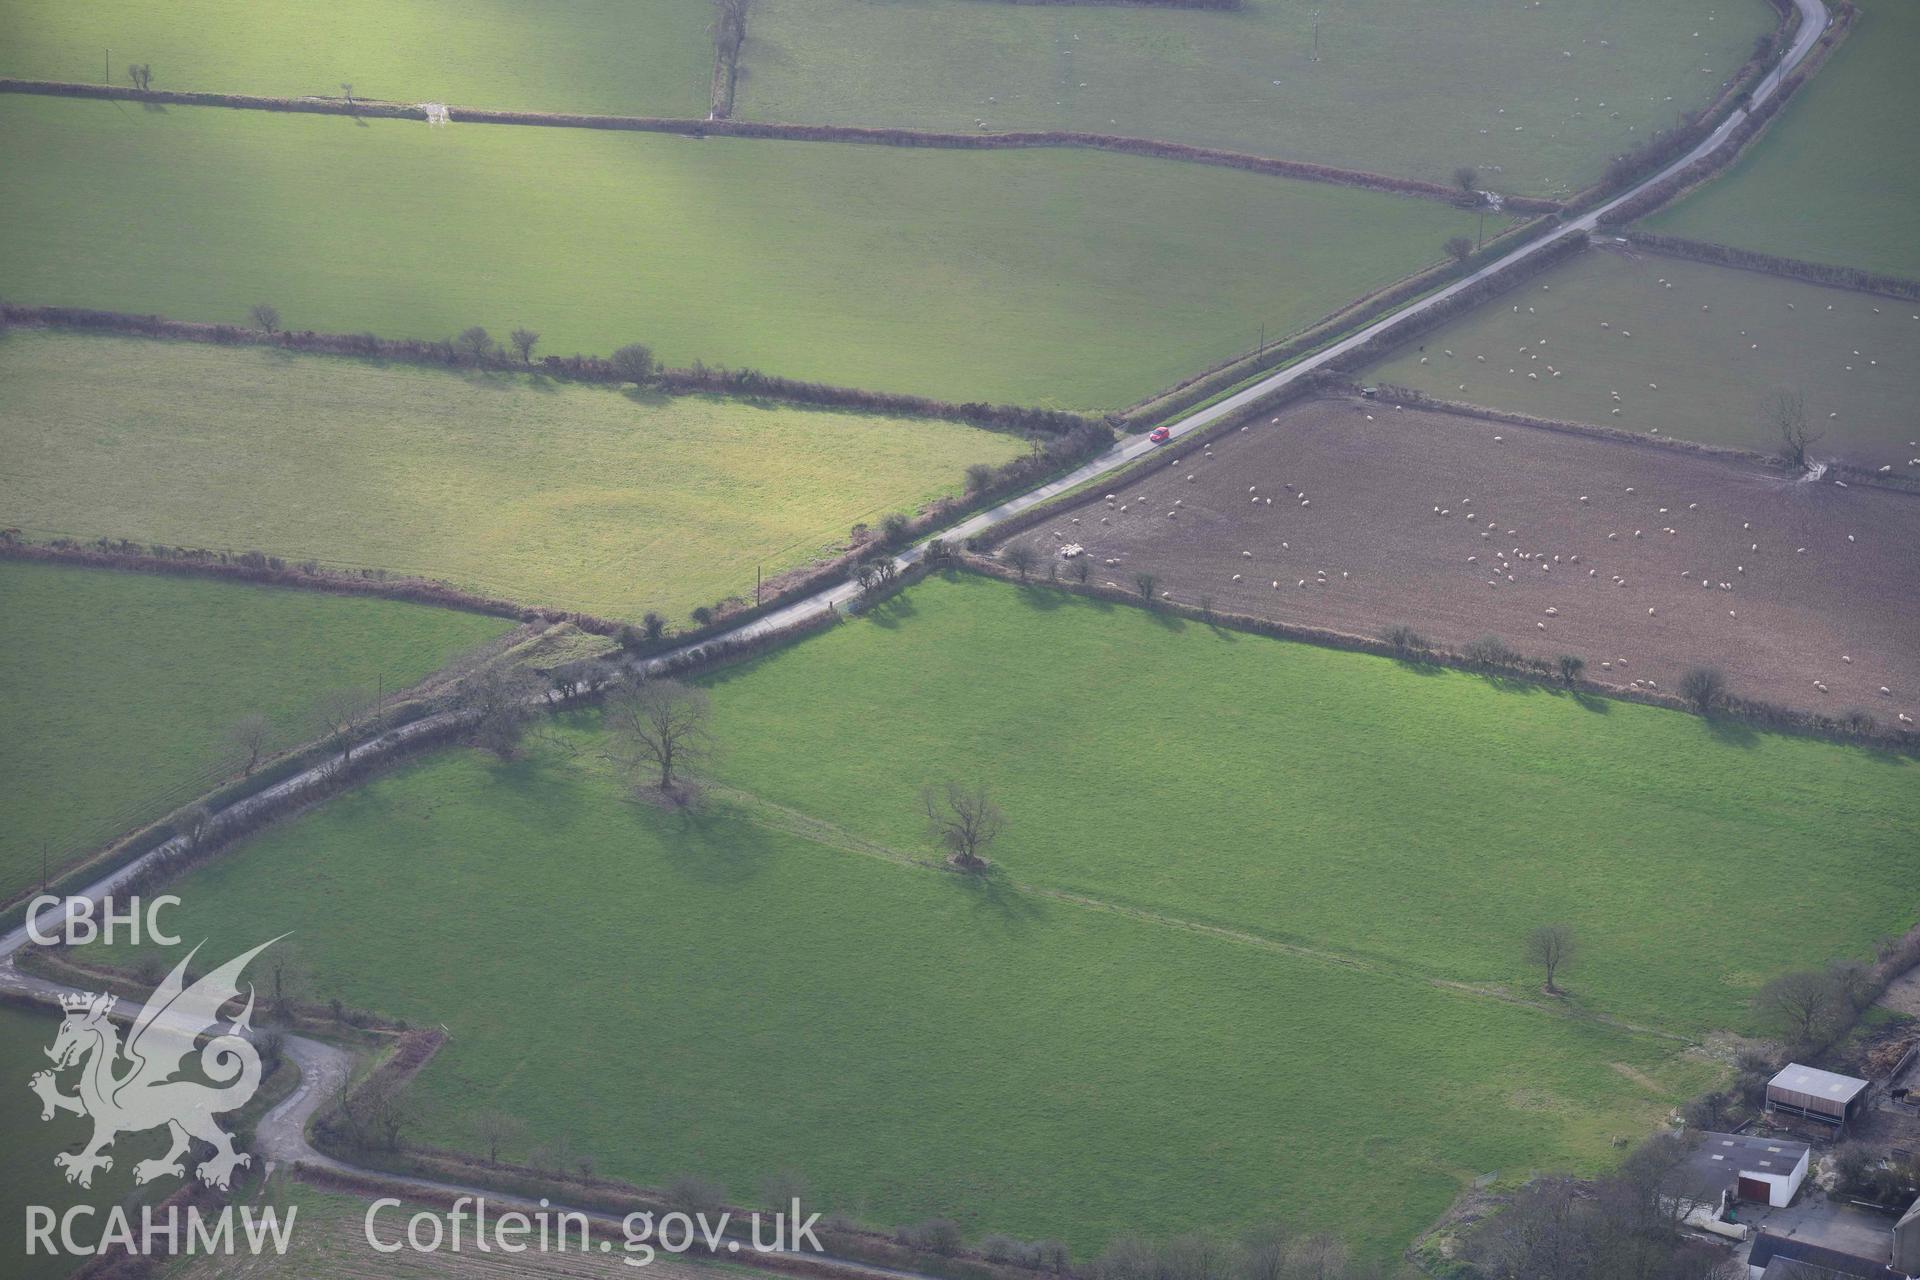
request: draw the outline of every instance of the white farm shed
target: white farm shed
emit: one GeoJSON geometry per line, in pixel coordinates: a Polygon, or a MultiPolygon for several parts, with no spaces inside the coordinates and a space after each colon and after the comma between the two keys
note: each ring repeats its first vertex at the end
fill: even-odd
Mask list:
{"type": "Polygon", "coordinates": [[[1700,1133],[1672,1191],[1677,1198],[1715,1220],[1723,1219],[1740,1201],[1784,1208],[1792,1201],[1809,1171],[1811,1149],[1809,1144],[1782,1139],[1712,1132],[1700,1133]]]}

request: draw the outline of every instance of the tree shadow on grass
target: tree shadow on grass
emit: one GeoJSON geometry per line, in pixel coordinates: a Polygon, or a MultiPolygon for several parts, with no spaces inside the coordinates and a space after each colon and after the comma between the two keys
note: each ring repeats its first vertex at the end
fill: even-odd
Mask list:
{"type": "Polygon", "coordinates": [[[1503,676],[1495,673],[1482,672],[1480,677],[1488,687],[1500,692],[1518,695],[1533,695],[1545,691],[1543,686],[1534,681],[1503,676]]]}
{"type": "Polygon", "coordinates": [[[1148,605],[1145,610],[1149,617],[1171,633],[1183,633],[1187,628],[1187,621],[1184,616],[1172,611],[1148,605]]]}
{"type": "Polygon", "coordinates": [[[1017,591],[1021,601],[1029,607],[1044,612],[1058,610],[1065,602],[1065,592],[1049,584],[1037,582],[1018,583],[1017,591]]]}
{"type": "Polygon", "coordinates": [[[1583,691],[1572,691],[1571,696],[1574,702],[1584,710],[1601,715],[1610,714],[1613,706],[1613,700],[1583,691]]]}
{"type": "Polygon", "coordinates": [[[1045,904],[1012,884],[1009,877],[997,866],[989,866],[986,870],[968,873],[956,872],[953,876],[972,900],[978,915],[997,921],[1010,929],[1022,929],[1045,918],[1047,912],[1045,904]]]}
{"type": "Polygon", "coordinates": [[[900,592],[866,610],[863,615],[877,625],[889,629],[896,629],[917,615],[917,609],[907,592],[900,592]]]}
{"type": "Polygon", "coordinates": [[[652,799],[629,797],[629,802],[653,814],[672,857],[673,865],[691,881],[707,886],[738,887],[761,876],[776,853],[767,831],[727,806],[708,797],[695,804],[671,809],[652,799]]]}
{"type": "Polygon", "coordinates": [[[1409,674],[1430,677],[1442,675],[1446,669],[1439,664],[1422,660],[1411,656],[1393,656],[1390,660],[1400,669],[1409,674]]]}
{"type": "Polygon", "coordinates": [[[661,408],[671,403],[674,397],[663,390],[631,384],[623,388],[620,394],[634,404],[650,408],[661,408]]]}
{"type": "Polygon", "coordinates": [[[1718,715],[1709,715],[1702,718],[1707,729],[1715,740],[1723,744],[1751,749],[1758,746],[1761,735],[1754,727],[1743,722],[1718,715]]]}

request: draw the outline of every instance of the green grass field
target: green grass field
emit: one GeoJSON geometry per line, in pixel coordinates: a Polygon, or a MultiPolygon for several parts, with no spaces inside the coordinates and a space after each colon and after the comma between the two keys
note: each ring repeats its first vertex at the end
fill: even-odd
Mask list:
{"type": "Polygon", "coordinates": [[[1617,3],[1488,0],[1470,5],[1408,6],[1395,0],[1252,0],[1238,13],[1088,6],[1032,7],[965,0],[766,0],[753,16],[735,108],[741,118],[906,126],[953,130],[1064,129],[1152,137],[1444,182],[1462,165],[1476,166],[1494,190],[1556,195],[1597,179],[1607,160],[1686,110],[1703,107],[1776,19],[1762,0],[1633,0],[1617,3]]]}
{"type": "Polygon", "coordinates": [[[1813,453],[1914,476],[1909,460],[1920,456],[1911,407],[1920,400],[1920,305],[1665,257],[1592,250],[1437,330],[1370,371],[1368,376],[1451,400],[1765,452],[1777,452],[1780,443],[1760,412],[1761,399],[1774,387],[1791,387],[1803,393],[1809,416],[1825,433],[1813,453]]]}
{"type": "Polygon", "coordinates": [[[1714,1072],[1682,1039],[1750,1022],[1745,998],[1778,970],[1866,950],[1913,916],[1906,866],[1920,817],[1911,763],[1805,740],[1717,732],[1686,715],[1410,669],[1379,659],[1213,631],[1127,609],[965,577],[917,586],[874,616],[714,678],[719,785],[702,815],[670,815],[624,796],[587,716],[516,764],[445,754],[337,800],[182,881],[184,932],[230,945],[293,928],[319,985],[359,1005],[453,1028],[446,1054],[420,1081],[434,1139],[471,1146],[475,1110],[498,1105],[594,1154],[602,1169],[653,1182],[696,1169],[747,1193],[768,1167],[801,1167],[829,1203],[881,1223],[951,1212],[975,1230],[1065,1234],[1083,1252],[1122,1229],[1158,1234],[1273,1215],[1349,1233],[1377,1254],[1402,1246],[1474,1175],[1549,1167],[1595,1168],[1714,1072]],[[915,798],[921,784],[954,777],[990,783],[1011,824],[983,881],[932,870],[915,798]],[[1570,921],[1583,944],[1566,1007],[1542,1008],[1519,941],[1544,920],[1570,921]]]}
{"type": "Polygon", "coordinates": [[[17,302],[75,304],[242,324],[252,303],[274,301],[291,327],[441,338],[478,323],[501,335],[518,324],[542,331],[545,352],[600,352],[644,340],[669,364],[696,359],[878,389],[1081,408],[1116,408],[1218,360],[1307,325],[1366,291],[1437,260],[1448,235],[1473,230],[1473,217],[1438,203],[1166,161],[1069,151],[971,153],[524,128],[369,121],[184,107],[153,114],[125,104],[9,97],[0,104],[0,210],[10,247],[0,265],[0,293],[17,302]]]}
{"type": "Polygon", "coordinates": [[[734,592],[752,595],[756,565],[770,577],[846,540],[850,527],[961,489],[967,464],[1001,462],[1026,448],[1019,438],[960,425],[702,397],[670,398],[508,374],[473,374],[274,352],[21,329],[0,342],[0,447],[13,463],[0,478],[0,519],[32,532],[244,549],[421,573],[491,595],[635,620],[650,608],[675,617],[734,592]]]}
{"type": "MultiPolygon", "coordinates": [[[[48,1121],[40,1120],[40,1103],[27,1087],[31,1075],[51,1065],[42,1050],[52,1044],[59,1022],[57,1013],[0,1005],[0,1147],[8,1156],[0,1165],[0,1260],[4,1260],[6,1274],[18,1280],[58,1280],[72,1273],[77,1260],[42,1254],[26,1256],[26,1205],[44,1205],[60,1213],[73,1204],[91,1204],[102,1216],[110,1205],[166,1194],[176,1183],[136,1188],[132,1168],[137,1159],[160,1155],[166,1144],[159,1133],[126,1138],[111,1170],[98,1173],[90,1190],[69,1185],[52,1160],[57,1151],[78,1149],[92,1129],[87,1120],[63,1113],[48,1121]]],[[[99,1216],[77,1221],[76,1236],[96,1238],[104,1224],[99,1216]]],[[[73,1092],[71,1075],[63,1083],[63,1092],[73,1092]]]]}
{"type": "Polygon", "coordinates": [[[922,784],[955,775],[990,783],[1012,826],[996,855],[1017,878],[1385,962],[1444,980],[1530,989],[1519,940],[1536,922],[1563,918],[1587,940],[1574,985],[1580,1007],[1687,1032],[1751,1025],[1745,997],[1777,970],[1853,953],[1912,924],[1916,903],[1902,876],[1920,821],[1915,762],[1780,735],[1719,735],[1700,718],[1626,703],[1579,701],[1529,686],[1499,690],[1472,676],[1407,668],[1388,660],[1226,633],[1064,595],[964,577],[915,589],[881,622],[840,630],[722,678],[715,698],[726,777],[773,802],[809,811],[891,845],[925,844],[914,795],[922,784]],[[901,692],[903,714],[878,718],[845,697],[852,686],[901,692]],[[1842,797],[1851,820],[1840,830],[1816,817],[1823,796],[1842,797]],[[1803,918],[1807,892],[1832,906],[1816,929],[1803,918]],[[1700,928],[1705,913],[1749,922],[1740,932],[1700,928]],[[1789,877],[1802,889],[1784,900],[1777,886],[1789,877]]]}
{"type": "Polygon", "coordinates": [[[153,819],[239,769],[222,739],[233,722],[256,711],[271,717],[281,746],[316,734],[310,714],[319,696],[351,684],[396,691],[413,684],[457,653],[500,635],[509,625],[502,620],[407,604],[198,580],[5,562],[0,567],[0,716],[9,729],[0,742],[0,774],[9,780],[0,803],[0,900],[38,884],[44,847],[54,875],[72,858],[153,819]]]}
{"type": "Polygon", "coordinates": [[[1757,144],[1729,172],[1674,207],[1648,219],[1649,229],[1796,258],[1838,264],[1920,279],[1920,162],[1905,122],[1920,117],[1920,83],[1910,70],[1920,51],[1920,8],[1906,0],[1862,0],[1855,30],[1757,144]]]}
{"type": "Polygon", "coordinates": [[[428,1111],[427,1140],[472,1146],[476,1113],[497,1106],[525,1119],[537,1143],[565,1139],[604,1172],[658,1184],[684,1172],[706,1173],[746,1198],[769,1170],[800,1169],[824,1204],[887,1225],[945,1212],[969,1228],[1066,1237],[1084,1254],[1122,1230],[1158,1235],[1267,1217],[1351,1232],[1375,1254],[1400,1246],[1471,1177],[1487,1171],[1604,1163],[1612,1134],[1640,1132],[1708,1072],[1662,1041],[1070,903],[852,853],[751,821],[752,810],[724,800],[691,821],[627,800],[586,732],[505,768],[468,753],[444,755],[373,783],[179,883],[178,930],[219,950],[291,928],[320,991],[452,1029],[452,1040],[414,1087],[428,1111]]]}
{"type": "Polygon", "coordinates": [[[0,76],[96,82],[104,76],[110,49],[113,82],[126,85],[128,61],[151,65],[154,88],[284,96],[338,96],[349,82],[356,97],[499,108],[632,115],[705,116],[714,54],[705,29],[711,14],[702,0],[574,0],[563,6],[531,6],[507,0],[285,0],[268,8],[243,0],[97,0],[79,6],[49,0],[0,0],[0,76]]]}

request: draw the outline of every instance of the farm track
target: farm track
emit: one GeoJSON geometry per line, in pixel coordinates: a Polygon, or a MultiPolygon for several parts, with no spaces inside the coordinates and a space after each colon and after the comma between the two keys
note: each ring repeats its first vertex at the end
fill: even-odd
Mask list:
{"type": "MultiPolygon", "coordinates": [[[[1649,1036],[1698,1048],[1700,1042],[1692,1037],[1624,1019],[1518,995],[1499,987],[1446,978],[1386,957],[1290,940],[1196,920],[1075,891],[1031,884],[992,872],[985,882],[992,892],[1008,892],[1120,916],[1153,926],[1202,935],[1237,945],[1339,967],[1390,980],[1415,983],[1462,996],[1493,1001],[1600,1025],[1625,1033],[1649,1036]]],[[[734,788],[713,785],[709,792],[738,806],[756,824],[826,847],[909,868],[957,876],[961,874],[925,857],[862,837],[829,821],[734,788]]]]}

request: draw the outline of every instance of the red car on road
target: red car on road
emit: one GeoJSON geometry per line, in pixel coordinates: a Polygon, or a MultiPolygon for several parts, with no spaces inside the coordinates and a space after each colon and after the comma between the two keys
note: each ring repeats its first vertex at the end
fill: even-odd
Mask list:
{"type": "Polygon", "coordinates": [[[1166,443],[1171,437],[1170,427],[1162,426],[1153,430],[1148,437],[1150,442],[1154,444],[1166,443]]]}

